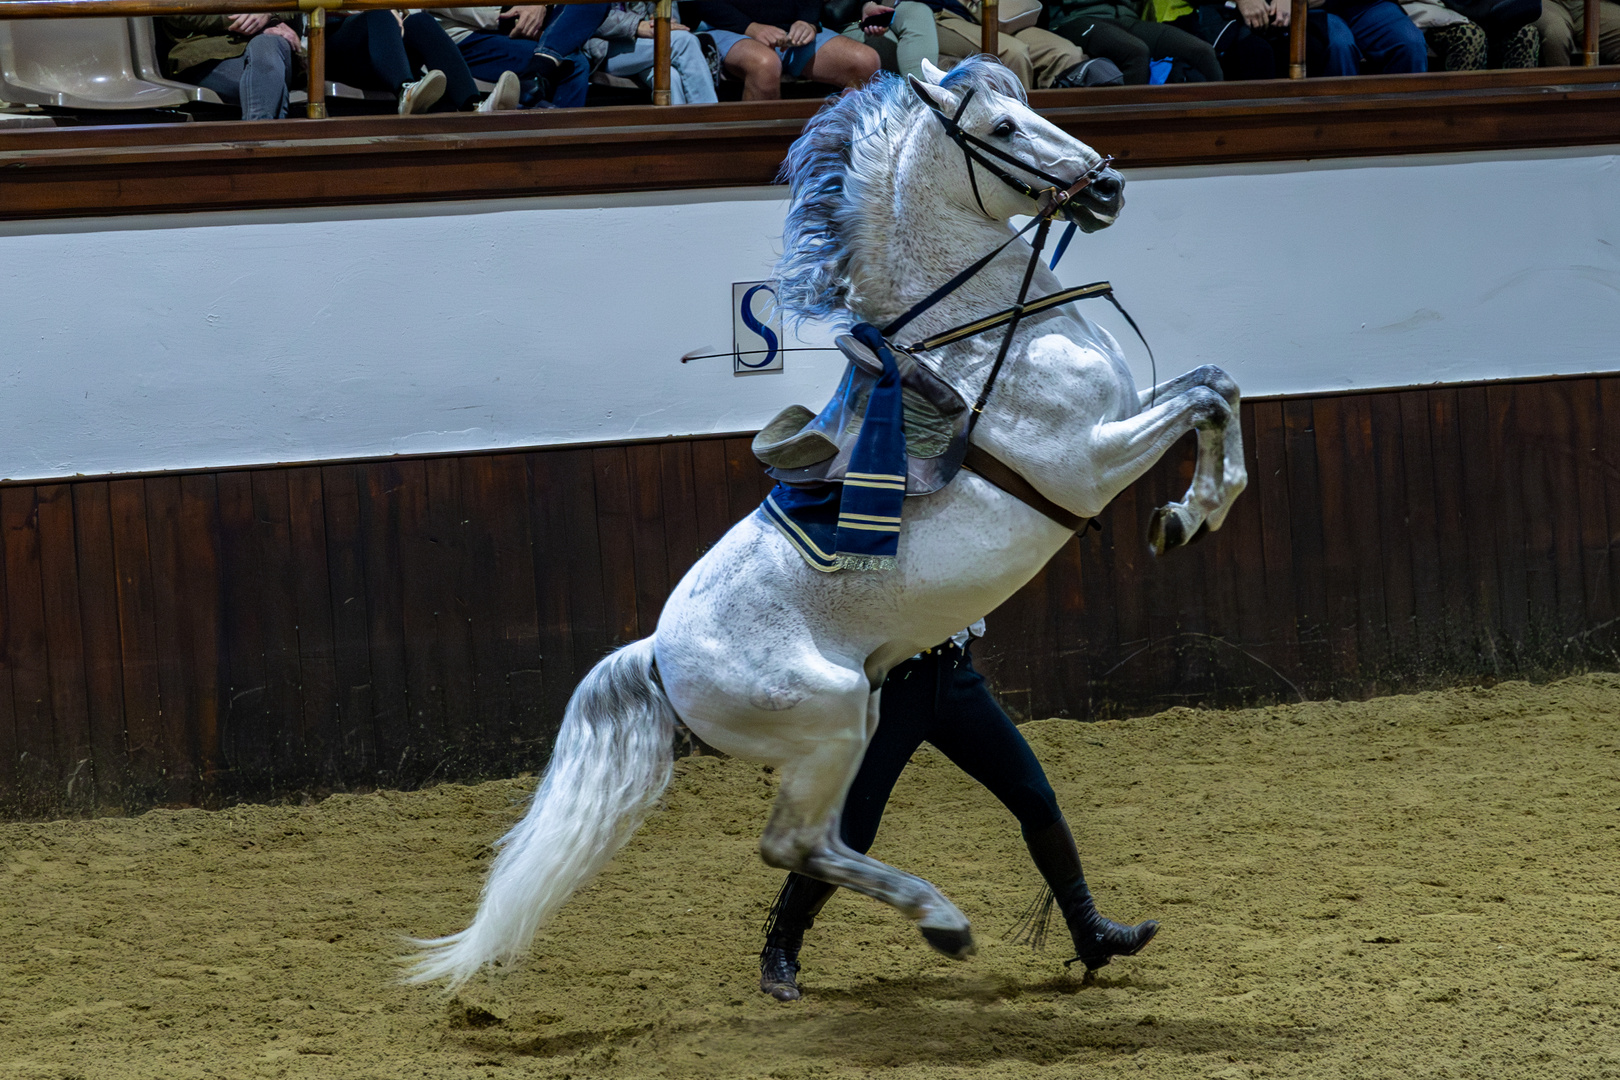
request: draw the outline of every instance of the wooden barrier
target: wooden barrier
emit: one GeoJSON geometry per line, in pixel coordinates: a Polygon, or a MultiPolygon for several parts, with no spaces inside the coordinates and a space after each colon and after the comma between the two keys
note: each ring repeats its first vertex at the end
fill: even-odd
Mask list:
{"type": "MultiPolygon", "coordinates": [[[[504,774],[540,766],[579,676],[613,646],[651,633],[666,593],[698,555],[759,502],[769,485],[742,436],[5,485],[0,496],[0,811],[29,815],[181,804],[504,774]]],[[[1018,717],[1112,718],[1187,704],[1223,705],[1374,694],[1615,666],[1620,625],[1620,374],[1245,401],[1242,411],[1250,484],[1220,534],[1156,561],[1144,545],[1149,512],[1184,488],[1193,450],[1185,441],[990,619],[980,663],[1018,717]]]]}

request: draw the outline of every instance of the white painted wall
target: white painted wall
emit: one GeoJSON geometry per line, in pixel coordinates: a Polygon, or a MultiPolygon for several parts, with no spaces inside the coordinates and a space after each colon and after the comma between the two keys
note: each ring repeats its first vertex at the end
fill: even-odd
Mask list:
{"type": "MultiPolygon", "coordinates": [[[[833,353],[789,355],[786,374],[733,378],[728,359],[678,364],[681,353],[729,349],[731,282],[767,277],[781,232],[781,189],[0,225],[0,477],[29,478],[471,449],[754,429],[792,400],[819,406],[842,367],[833,353]]],[[[1251,395],[1620,369],[1620,148],[1145,171],[1130,174],[1127,211],[1114,229],[1076,240],[1060,271],[1068,284],[1108,277],[1154,343],[1162,376],[1207,361],[1227,367],[1251,395]]],[[[1099,302],[1097,318],[1115,330],[1146,380],[1146,357],[1117,317],[1099,302]]]]}

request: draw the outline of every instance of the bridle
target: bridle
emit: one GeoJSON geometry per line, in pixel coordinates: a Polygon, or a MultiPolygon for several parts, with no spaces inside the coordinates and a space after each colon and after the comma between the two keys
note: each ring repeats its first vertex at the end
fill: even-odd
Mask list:
{"type": "MultiPolygon", "coordinates": [[[[912,82],[912,89],[939,119],[947,135],[962,150],[974,196],[982,212],[990,216],[983,203],[976,180],[975,165],[1036,202],[1038,213],[1009,239],[962,270],[881,330],[884,339],[889,339],[917,317],[938,303],[990,264],[1003,251],[1033,229],[1032,252],[1014,305],[1000,312],[947,330],[904,347],[911,353],[925,352],[1006,325],[1007,330],[988,376],[971,410],[969,435],[987,403],[1022,318],[1079,299],[1104,295],[1120,312],[1147,346],[1139,328],[1114,295],[1110,282],[1095,282],[1025,302],[1054,217],[1103,173],[1115,159],[1105,156],[1073,182],[1065,181],[990,144],[963,129],[959,122],[978,88],[969,88],[951,116],[912,82]],[[1040,188],[1006,170],[997,161],[1007,163],[1045,182],[1040,188]]],[[[1055,252],[1051,264],[1054,269],[1072,238],[1078,223],[1071,221],[1055,252]]],[[[1156,360],[1153,378],[1156,383],[1156,360]]]]}

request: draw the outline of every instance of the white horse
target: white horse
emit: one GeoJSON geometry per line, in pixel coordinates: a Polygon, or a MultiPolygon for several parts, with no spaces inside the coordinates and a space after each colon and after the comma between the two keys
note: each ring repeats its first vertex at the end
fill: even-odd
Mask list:
{"type": "MultiPolygon", "coordinates": [[[[677,721],[723,753],[777,767],[781,787],[759,846],[764,862],[868,894],[904,912],[938,950],[961,958],[974,950],[968,919],[930,883],[850,849],[839,840],[839,810],[879,718],[879,688],[890,668],[986,615],[1031,579],[1073,535],[1069,529],[973,473],[963,472],[936,494],[906,499],[896,569],[818,573],[758,512],[739,522],[678,582],[652,635],[608,655],[582,680],[567,708],[552,758],[524,818],[500,841],[473,923],[461,932],[419,943],[408,979],[462,984],[488,963],[516,961],[529,950],[534,933],[610,860],[654,806],[669,782],[677,721]]],[[[925,81],[884,78],[823,108],[796,143],[787,164],[792,200],[778,272],[779,298],[790,315],[887,324],[1010,235],[1009,219],[1036,212],[1034,201],[979,165],[970,165],[942,123],[970,96],[959,129],[1050,176],[1098,175],[1104,160],[1028,108],[1015,77],[983,57],[925,81]]],[[[1219,525],[1246,482],[1235,383],[1208,367],[1139,394],[1116,341],[1070,304],[1023,320],[972,441],[1017,471],[1046,498],[1077,515],[1093,517],[1190,429],[1198,432],[1197,470],[1183,500],[1160,509],[1149,541],[1159,553],[1219,525]]],[[[1031,252],[1021,240],[911,324],[919,338],[1008,307],[1017,297],[1031,252]]],[[[925,354],[937,373],[973,402],[991,369],[1002,335],[992,332],[925,354]]],[[[1122,180],[1110,170],[1064,209],[1089,232],[1113,222],[1122,204],[1122,180]]],[[[1033,282],[1035,296],[1058,291],[1058,280],[1041,265],[1033,282]]]]}

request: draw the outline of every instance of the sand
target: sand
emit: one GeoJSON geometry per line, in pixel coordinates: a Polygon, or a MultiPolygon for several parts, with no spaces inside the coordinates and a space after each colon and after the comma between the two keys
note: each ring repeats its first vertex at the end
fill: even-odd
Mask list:
{"type": "Polygon", "coordinates": [[[1071,819],[1103,910],[1119,919],[1159,918],[1164,928],[1147,951],[1082,980],[1055,941],[1039,953],[1003,938],[1039,885],[1006,811],[926,748],[903,776],[874,854],[931,878],[974,919],[982,949],[966,963],[937,957],[899,915],[861,896],[837,896],[806,943],[803,1002],[780,1004],[756,992],[759,928],[778,881],[754,852],[775,782],[760,766],[710,756],[681,760],[665,806],[536,944],[531,962],[450,997],[394,983],[402,935],[451,932],[471,914],[491,841],[515,816],[534,779],[333,797],[313,805],[152,812],[133,818],[0,825],[0,1078],[458,1077],[1214,1077],[1620,1077],[1620,676],[1591,675],[1543,686],[1513,684],[1375,700],[1223,712],[1191,710],[1092,725],[1046,720],[1025,727],[1071,819]]]}

